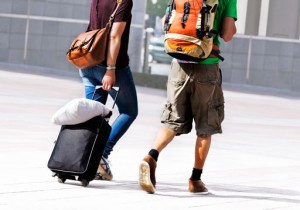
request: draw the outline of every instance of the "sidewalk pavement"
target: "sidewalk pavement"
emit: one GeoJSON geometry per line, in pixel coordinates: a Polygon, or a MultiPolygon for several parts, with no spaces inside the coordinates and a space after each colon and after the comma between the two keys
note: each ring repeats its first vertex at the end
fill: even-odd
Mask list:
{"type": "MultiPolygon", "coordinates": [[[[79,79],[64,77],[55,77],[0,70],[0,163],[1,167],[0,180],[0,210],[41,210],[124,209],[161,209],[166,210],[170,209],[237,210],[264,210],[269,209],[292,210],[300,209],[300,98],[288,95],[264,92],[254,88],[243,92],[238,90],[238,87],[224,88],[226,117],[223,126],[223,134],[214,136],[211,148],[204,171],[203,180],[210,191],[210,195],[197,195],[187,192],[187,183],[192,170],[195,138],[195,131],[178,137],[160,154],[157,171],[157,190],[155,194],[148,194],[141,190],[138,184],[138,164],[148,152],[159,125],[160,112],[165,95],[165,90],[137,87],[139,103],[139,116],[125,135],[116,146],[110,158],[112,163],[113,181],[92,181],[88,187],[83,187],[77,181],[68,181],[61,185],[46,166],[60,127],[51,123],[50,119],[56,110],[72,99],[84,96],[82,84],[79,79]]],[[[116,107],[111,122],[118,112],[116,107]]]]}

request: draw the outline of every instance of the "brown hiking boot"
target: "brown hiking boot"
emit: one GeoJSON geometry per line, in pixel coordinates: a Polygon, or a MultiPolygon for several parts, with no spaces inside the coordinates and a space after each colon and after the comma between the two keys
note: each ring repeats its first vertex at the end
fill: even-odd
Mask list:
{"type": "Polygon", "coordinates": [[[189,192],[193,193],[204,194],[208,194],[208,192],[207,188],[206,188],[204,183],[200,180],[193,180],[189,179],[189,189],[188,187],[189,192]]]}
{"type": "Polygon", "coordinates": [[[155,191],[156,180],[155,177],[156,161],[149,155],[147,155],[140,164],[139,169],[139,183],[141,188],[145,191],[149,193],[154,193],[155,191]]]}

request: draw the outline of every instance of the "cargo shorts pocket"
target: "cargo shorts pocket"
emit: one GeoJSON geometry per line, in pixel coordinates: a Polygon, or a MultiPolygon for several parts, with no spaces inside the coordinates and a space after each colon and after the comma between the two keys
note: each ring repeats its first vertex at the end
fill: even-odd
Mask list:
{"type": "Polygon", "coordinates": [[[208,107],[208,125],[214,129],[220,130],[221,128],[221,124],[224,119],[224,101],[211,101],[213,102],[209,102],[208,107]]]}
{"type": "Polygon", "coordinates": [[[171,114],[171,110],[172,112],[171,107],[172,105],[170,103],[166,103],[164,106],[161,117],[161,122],[167,122],[170,120],[171,114]]]}

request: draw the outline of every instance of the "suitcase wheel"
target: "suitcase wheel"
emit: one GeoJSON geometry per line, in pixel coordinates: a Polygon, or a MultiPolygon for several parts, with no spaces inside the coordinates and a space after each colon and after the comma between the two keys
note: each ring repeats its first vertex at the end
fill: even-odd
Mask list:
{"type": "Polygon", "coordinates": [[[58,182],[61,183],[63,183],[67,180],[64,178],[58,178],[58,182]]]}
{"type": "Polygon", "coordinates": [[[58,176],[58,182],[60,183],[64,183],[66,180],[67,179],[59,175],[58,176]]]}
{"type": "Polygon", "coordinates": [[[80,180],[83,187],[87,187],[89,185],[89,181],[85,179],[81,179],[83,180],[80,180]]]}

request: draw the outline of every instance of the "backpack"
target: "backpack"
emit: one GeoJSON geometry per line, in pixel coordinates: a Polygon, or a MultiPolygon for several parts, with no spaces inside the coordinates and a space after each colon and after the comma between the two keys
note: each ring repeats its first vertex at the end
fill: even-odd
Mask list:
{"type": "Polygon", "coordinates": [[[164,33],[165,31],[164,42],[165,52],[175,58],[188,61],[200,61],[210,57],[219,57],[223,62],[224,58],[220,56],[219,46],[213,45],[213,37],[218,33],[213,28],[214,21],[218,5],[218,0],[169,0],[166,12],[164,26],[164,33]]]}

